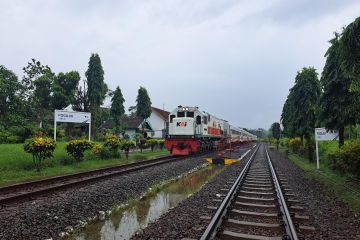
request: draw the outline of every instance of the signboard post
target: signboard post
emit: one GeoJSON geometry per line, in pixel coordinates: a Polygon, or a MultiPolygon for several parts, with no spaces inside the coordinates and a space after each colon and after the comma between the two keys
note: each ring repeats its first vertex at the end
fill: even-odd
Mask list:
{"type": "Polygon", "coordinates": [[[54,115],[54,139],[56,142],[56,132],[57,122],[62,122],[81,123],[85,123],[89,124],[89,136],[88,138],[90,142],[91,136],[91,113],[84,112],[80,112],[63,110],[55,110],[54,115]]]}
{"type": "Polygon", "coordinates": [[[318,142],[321,141],[331,141],[338,140],[338,132],[336,131],[326,131],[326,129],[324,128],[315,128],[315,132],[316,148],[317,170],[318,168],[319,170],[319,157],[318,142]]]}

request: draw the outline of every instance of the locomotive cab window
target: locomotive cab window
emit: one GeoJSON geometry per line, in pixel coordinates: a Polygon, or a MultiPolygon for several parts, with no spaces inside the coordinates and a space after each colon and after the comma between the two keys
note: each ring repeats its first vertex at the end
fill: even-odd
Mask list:
{"type": "Polygon", "coordinates": [[[190,118],[194,118],[194,112],[188,112],[187,111],[186,116],[190,118]]]}
{"type": "Polygon", "coordinates": [[[199,115],[197,116],[196,117],[196,124],[200,125],[201,123],[201,116],[199,115]]]}
{"type": "Polygon", "coordinates": [[[206,124],[208,123],[206,115],[203,119],[203,123],[206,124]]]}
{"type": "Polygon", "coordinates": [[[170,123],[173,123],[173,119],[175,118],[175,115],[170,115],[170,123]]]}
{"type": "Polygon", "coordinates": [[[185,117],[185,112],[178,112],[177,115],[177,117],[185,117]]]}

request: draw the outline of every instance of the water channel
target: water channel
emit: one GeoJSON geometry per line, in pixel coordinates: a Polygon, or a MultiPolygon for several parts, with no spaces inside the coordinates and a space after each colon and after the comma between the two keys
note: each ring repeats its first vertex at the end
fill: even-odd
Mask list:
{"type": "Polygon", "coordinates": [[[72,237],[72,239],[79,240],[119,240],[128,239],[137,231],[146,227],[151,222],[153,222],[170,209],[174,207],[193,193],[199,190],[204,184],[207,181],[224,169],[224,165],[210,165],[175,181],[166,184],[156,191],[151,192],[141,199],[130,201],[127,206],[115,211],[105,221],[97,221],[88,225],[87,227],[77,234],[72,237]]]}

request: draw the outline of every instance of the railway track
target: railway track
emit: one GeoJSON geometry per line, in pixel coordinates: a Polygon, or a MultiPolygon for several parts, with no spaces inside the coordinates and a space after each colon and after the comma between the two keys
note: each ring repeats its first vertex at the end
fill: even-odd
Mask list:
{"type": "Polygon", "coordinates": [[[29,198],[72,187],[94,182],[111,177],[139,170],[174,161],[183,159],[186,157],[165,156],[154,159],[137,162],[124,165],[121,165],[104,168],[83,172],[73,174],[65,175],[34,181],[12,185],[0,188],[0,205],[8,204],[8,203],[25,200],[29,198]]]}
{"type": "Polygon", "coordinates": [[[273,166],[265,145],[260,145],[253,153],[246,165],[238,177],[222,189],[225,193],[222,200],[214,199],[214,203],[220,203],[220,207],[208,207],[216,211],[212,218],[208,217],[203,218],[211,221],[202,236],[200,240],[213,239],[249,239],[256,240],[293,240],[302,239],[307,233],[315,230],[314,228],[303,225],[310,218],[300,214],[305,210],[301,206],[295,195],[289,187],[286,179],[284,179],[280,173],[277,173],[273,166]]]}

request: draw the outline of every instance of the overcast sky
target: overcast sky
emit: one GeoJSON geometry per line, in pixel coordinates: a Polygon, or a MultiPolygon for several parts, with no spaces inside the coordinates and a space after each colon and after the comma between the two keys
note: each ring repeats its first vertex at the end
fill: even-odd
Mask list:
{"type": "Polygon", "coordinates": [[[126,107],[134,105],[139,85],[146,87],[152,100],[153,106],[171,111],[178,105],[198,106],[202,109],[228,120],[235,125],[250,128],[262,127],[268,129],[273,121],[278,121],[289,89],[293,84],[297,71],[306,66],[313,66],[321,73],[325,60],[323,56],[335,31],[339,30],[360,15],[360,1],[332,0],[315,1],[265,0],[248,1],[236,0],[128,0],[115,1],[81,0],[0,0],[0,64],[12,70],[21,78],[23,68],[32,57],[50,66],[54,72],[77,70],[84,79],[91,52],[100,54],[105,74],[105,81],[112,90],[119,85],[126,100],[126,107]]]}

